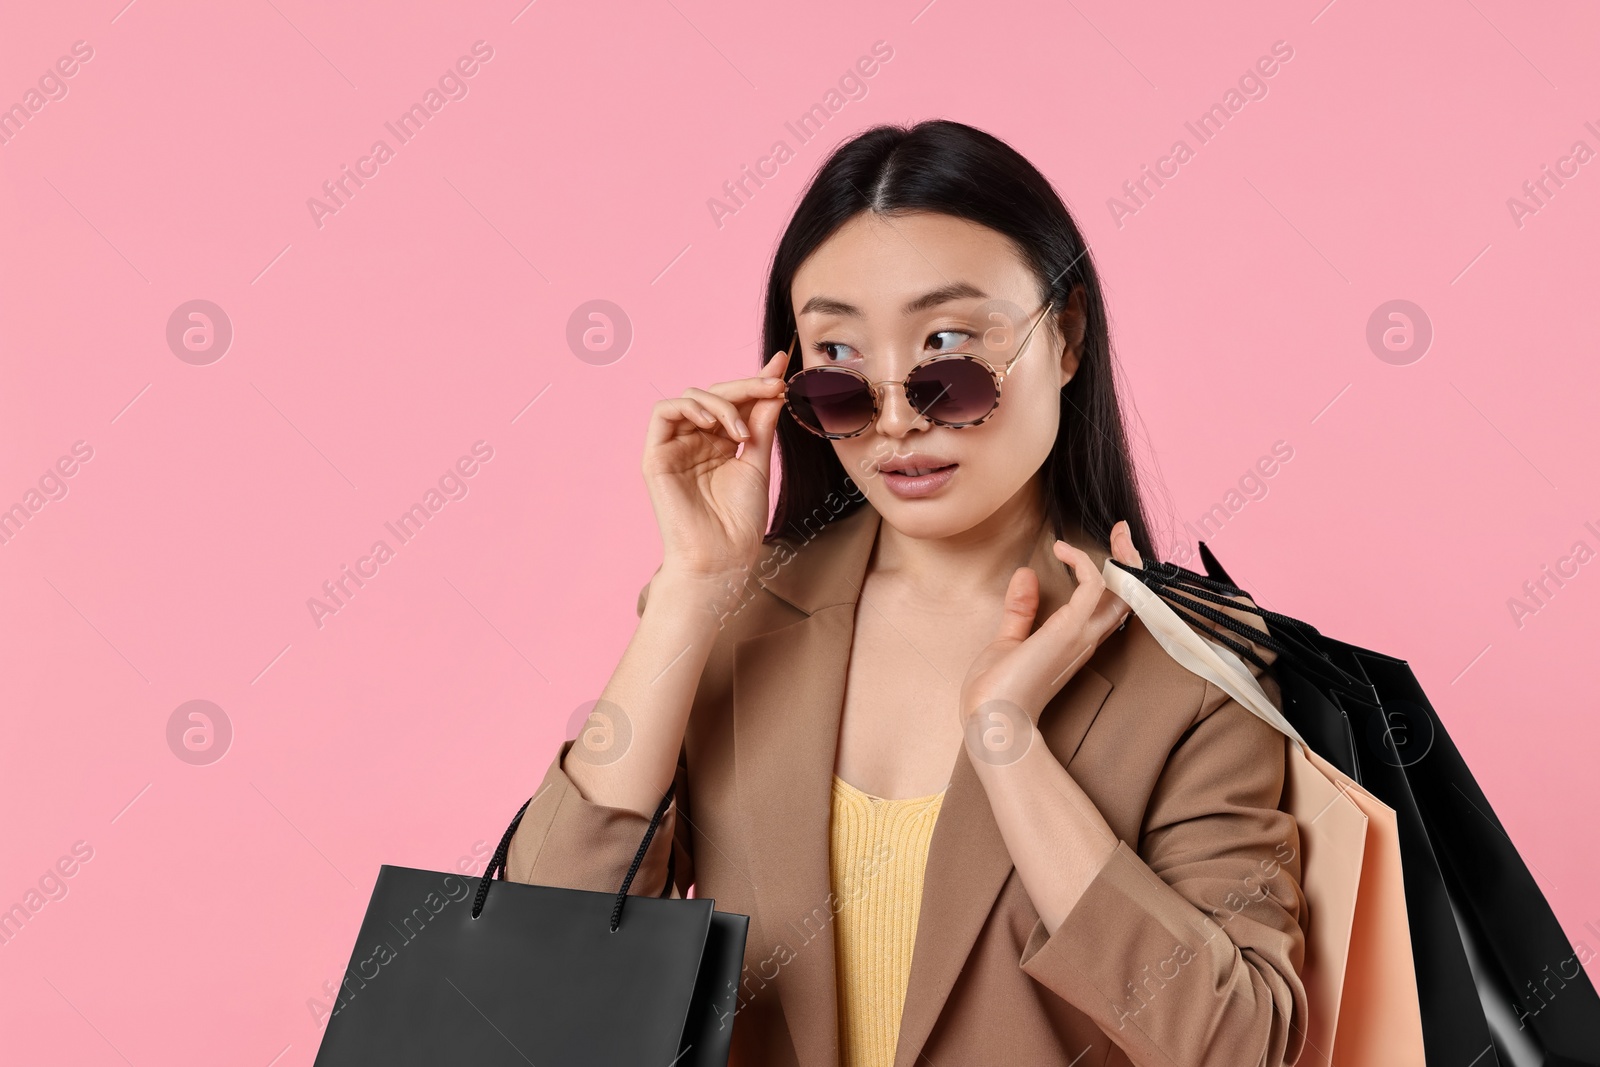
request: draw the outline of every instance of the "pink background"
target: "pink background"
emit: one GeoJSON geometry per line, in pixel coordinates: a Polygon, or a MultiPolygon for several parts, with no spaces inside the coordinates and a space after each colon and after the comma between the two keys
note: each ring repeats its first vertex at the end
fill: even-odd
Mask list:
{"type": "Polygon", "coordinates": [[[1,507],[20,502],[79,440],[93,453],[0,549],[4,710],[0,907],[19,902],[78,841],[93,854],[0,953],[0,1029],[10,1062],[309,1065],[321,1033],[312,1005],[343,968],[380,863],[471,870],[542,775],[576,708],[596,695],[632,629],[635,596],[660,557],[637,466],[648,406],[662,394],[755,372],[763,269],[802,185],[831,146],[875,122],[954,117],[1004,137],[1045,171],[1078,215],[1105,279],[1126,392],[1169,556],[1279,440],[1294,451],[1208,542],[1263,603],[1410,660],[1572,939],[1600,949],[1600,860],[1591,845],[1600,790],[1595,648],[1600,563],[1589,562],[1520,627],[1507,602],[1581,540],[1600,550],[1593,318],[1600,162],[1589,162],[1519,225],[1507,203],[1580,141],[1600,149],[1599,19],[1585,4],[1235,4],[1152,13],[1098,0],[1066,5],[808,3],[791,9],[720,3],[328,5],[288,0],[10,4],[0,27],[0,106],[18,102],[80,40],[94,52],[0,149],[1,507]],[[235,330],[226,355],[204,366],[178,359],[165,336],[173,311],[195,298],[216,302],[235,330]],[[234,731],[223,759],[194,766],[168,744],[168,720],[189,700],[214,701],[234,731]],[[581,361],[566,340],[573,311],[597,298],[620,305],[634,332],[627,352],[581,361]],[[1381,361],[1366,340],[1374,309],[1399,298],[1418,304],[1434,329],[1430,349],[1381,361]],[[402,545],[385,529],[481,440],[493,453],[415,539],[402,545]],[[1281,40],[1294,54],[1208,144],[1185,129],[1281,40]],[[403,146],[385,129],[481,39],[494,53],[403,146]],[[787,128],[881,40],[892,53],[807,143],[787,128]],[[319,628],[306,602],[383,537],[396,554],[319,628]],[[383,137],[396,151],[340,209],[316,222],[306,202],[383,137]],[[1107,202],[1182,137],[1195,154],[1120,226],[1107,202]],[[796,155],[718,226],[707,203],[782,138],[796,155]]]}

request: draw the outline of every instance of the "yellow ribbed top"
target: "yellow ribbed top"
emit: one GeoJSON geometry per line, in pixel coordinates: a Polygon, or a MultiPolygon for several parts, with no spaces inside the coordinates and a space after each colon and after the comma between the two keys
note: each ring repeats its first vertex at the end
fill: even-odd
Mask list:
{"type": "Polygon", "coordinates": [[[860,790],[834,775],[830,840],[832,891],[842,904],[835,922],[835,939],[841,1067],[892,1067],[920,911],[927,851],[945,792],[915,798],[883,799],[860,790]]]}

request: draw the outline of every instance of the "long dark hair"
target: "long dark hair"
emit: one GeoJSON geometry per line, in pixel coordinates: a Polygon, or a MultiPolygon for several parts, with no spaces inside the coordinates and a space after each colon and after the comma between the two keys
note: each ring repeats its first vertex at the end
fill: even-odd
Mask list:
{"type": "MultiPolygon", "coordinates": [[[[1085,319],[1078,371],[1061,391],[1061,427],[1044,469],[1046,515],[1060,537],[1072,521],[1099,544],[1107,544],[1112,525],[1126,518],[1136,548],[1145,560],[1155,559],[1115,389],[1107,317],[1096,271],[1079,229],[1057,192],[1036,168],[1005,142],[973,127],[948,120],[928,120],[912,126],[877,125],[836,148],[813,177],[775,251],[767,284],[762,359],[789,346],[796,326],[790,289],[800,265],[843,224],[865,210],[883,214],[933,212],[963,218],[993,229],[1015,241],[1056,309],[1065,309],[1072,290],[1081,286],[1085,319]]],[[[807,542],[822,526],[856,509],[865,500],[826,440],[809,433],[784,414],[777,429],[782,484],[767,541],[780,536],[807,542]]],[[[802,369],[798,353],[787,370],[790,376],[802,369]]]]}

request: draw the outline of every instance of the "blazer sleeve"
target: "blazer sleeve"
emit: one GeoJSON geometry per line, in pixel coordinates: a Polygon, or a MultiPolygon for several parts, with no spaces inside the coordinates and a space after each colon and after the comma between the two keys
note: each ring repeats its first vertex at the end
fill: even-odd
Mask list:
{"type": "Polygon", "coordinates": [[[1196,717],[1169,754],[1145,813],[1136,850],[1123,840],[1053,934],[1037,921],[1018,961],[1026,973],[1083,1011],[1140,1067],[1279,1067],[1297,1062],[1304,1047],[1307,1001],[1302,979],[1307,921],[1297,820],[1279,807],[1284,787],[1288,739],[1208,681],[1196,717]]]}
{"type": "MultiPolygon", "coordinates": [[[[618,892],[648,828],[654,805],[648,813],[600,804],[586,797],[562,766],[575,742],[568,739],[559,746],[509,846],[505,876],[510,881],[614,893],[618,892]]],[[[630,888],[630,895],[659,895],[666,883],[670,855],[675,896],[682,896],[694,882],[687,752],[681,745],[675,775],[675,792],[630,888]],[[686,818],[677,818],[681,806],[686,818]]],[[[640,593],[636,609],[642,615],[649,584],[640,593]]]]}

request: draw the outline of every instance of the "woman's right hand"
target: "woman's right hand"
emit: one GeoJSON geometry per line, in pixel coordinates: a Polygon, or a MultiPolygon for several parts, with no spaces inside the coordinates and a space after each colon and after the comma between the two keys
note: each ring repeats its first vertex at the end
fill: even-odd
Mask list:
{"type": "Polygon", "coordinates": [[[716,384],[705,390],[690,387],[681,397],[661,400],[652,409],[642,467],[664,546],[663,570],[686,578],[720,580],[737,577],[758,558],[768,517],[770,456],[785,393],[788,353],[777,352],[756,376],[716,384]]]}

